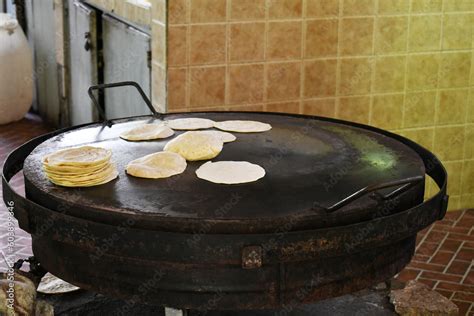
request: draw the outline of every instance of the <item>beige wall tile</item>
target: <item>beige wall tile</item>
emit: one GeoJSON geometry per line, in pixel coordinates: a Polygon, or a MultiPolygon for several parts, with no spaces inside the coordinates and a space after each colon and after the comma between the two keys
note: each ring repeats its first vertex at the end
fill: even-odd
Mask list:
{"type": "Polygon", "coordinates": [[[259,112],[264,111],[264,105],[262,104],[258,104],[256,105],[252,105],[234,106],[229,106],[228,109],[230,111],[245,111],[243,112],[251,111],[255,111],[259,112]]]}
{"type": "Polygon", "coordinates": [[[168,85],[167,89],[168,93],[168,109],[173,110],[182,108],[186,107],[187,91],[186,85],[188,81],[187,78],[188,68],[168,68],[168,85]]]}
{"type": "Polygon", "coordinates": [[[373,38],[374,18],[346,18],[342,20],[342,27],[340,43],[341,55],[367,55],[372,53],[373,43],[373,38]]]}
{"type": "Polygon", "coordinates": [[[448,212],[453,211],[460,210],[461,204],[461,197],[459,196],[451,196],[450,194],[449,199],[448,208],[447,210],[448,212]]]}
{"type": "Polygon", "coordinates": [[[474,40],[473,43],[473,50],[470,52],[472,52],[471,65],[470,82],[470,86],[474,86],[474,40]]]}
{"type": "Polygon", "coordinates": [[[474,18],[474,14],[448,14],[444,16],[443,31],[443,38],[442,49],[472,49],[473,40],[474,18]]]}
{"type": "MultiPolygon", "coordinates": [[[[115,14],[116,14],[119,16],[123,17],[127,15],[126,8],[126,1],[120,1],[116,0],[118,1],[114,1],[114,7],[113,9],[115,14]]],[[[88,1],[88,3],[91,3],[91,1],[88,1]]],[[[93,1],[96,2],[101,2],[99,1],[93,1]]]]}
{"type": "Polygon", "coordinates": [[[303,114],[319,116],[328,117],[335,117],[336,111],[336,102],[335,98],[329,98],[327,99],[319,99],[305,100],[303,103],[303,114]]]}
{"type": "Polygon", "coordinates": [[[375,53],[385,53],[404,52],[406,51],[407,41],[408,19],[407,17],[379,17],[377,20],[376,30],[375,49],[375,53]]]}
{"type": "MultiPolygon", "coordinates": [[[[139,5],[141,4],[137,3],[135,4],[130,4],[128,5],[132,7],[130,11],[128,12],[132,11],[133,13],[131,17],[128,17],[131,21],[140,25],[146,25],[144,26],[150,25],[151,21],[152,12],[152,8],[150,4],[150,6],[139,5]]],[[[165,23],[165,21],[161,15],[159,22],[160,21],[161,23],[165,23]]]]}
{"type": "Polygon", "coordinates": [[[444,161],[459,160],[463,158],[463,153],[465,137],[465,131],[464,126],[449,126],[445,127],[435,127],[435,135],[434,152],[440,159],[444,161]]]}
{"type": "MultiPolygon", "coordinates": [[[[167,16],[166,18],[167,10],[167,1],[165,0],[155,0],[151,2],[152,6],[151,19],[160,21],[162,23],[166,23],[167,21],[167,16]]],[[[119,2],[121,1],[116,1],[119,2]]]]}
{"type": "Polygon", "coordinates": [[[231,2],[231,10],[230,15],[232,20],[257,20],[265,18],[265,13],[266,9],[265,0],[227,0],[231,2]]]}
{"type": "Polygon", "coordinates": [[[438,86],[438,73],[440,65],[440,59],[439,54],[418,54],[416,55],[409,55],[408,59],[407,74],[407,90],[434,89],[438,86]]]}
{"type": "Polygon", "coordinates": [[[234,65],[229,67],[229,103],[244,103],[249,104],[263,102],[264,80],[264,64],[250,64],[248,65],[234,65]]]}
{"type": "Polygon", "coordinates": [[[321,97],[335,96],[336,90],[336,73],[337,61],[334,59],[329,59],[327,60],[321,60],[311,61],[305,62],[304,67],[304,97],[308,98],[321,97]]]}
{"type": "Polygon", "coordinates": [[[474,159],[474,124],[469,124],[467,125],[466,126],[466,135],[465,150],[464,159],[474,159]]]}
{"type": "Polygon", "coordinates": [[[329,56],[333,56],[337,55],[338,39],[338,19],[322,19],[320,20],[308,20],[306,23],[306,48],[305,57],[308,58],[320,57],[329,56]]]}
{"type": "Polygon", "coordinates": [[[152,22],[152,56],[153,60],[157,62],[164,67],[167,62],[167,51],[166,44],[167,46],[166,35],[166,26],[155,22],[152,22]]]}
{"type": "Polygon", "coordinates": [[[434,182],[431,177],[425,177],[425,190],[424,199],[425,201],[433,196],[430,191],[431,187],[432,186],[434,182]]]}
{"type": "Polygon", "coordinates": [[[188,26],[170,26],[168,29],[168,62],[170,66],[188,64],[187,57],[187,34],[188,26]]]}
{"type": "Polygon", "coordinates": [[[115,7],[115,0],[88,0],[88,2],[93,4],[101,8],[109,11],[113,11],[115,7]]]}
{"type": "Polygon", "coordinates": [[[264,56],[265,30],[265,23],[238,23],[234,24],[231,24],[230,28],[229,57],[230,61],[252,61],[263,60],[264,56]]]}
{"type": "Polygon", "coordinates": [[[353,16],[368,15],[374,14],[375,8],[375,0],[342,0],[343,10],[343,15],[349,16],[353,16]]]}
{"type": "Polygon", "coordinates": [[[471,63],[471,53],[445,53],[441,54],[441,59],[440,80],[439,84],[441,88],[465,87],[469,86],[471,63]]]}
{"type": "Polygon", "coordinates": [[[445,12],[450,12],[469,11],[474,11],[474,2],[470,0],[444,0],[444,8],[445,12]]]}
{"type": "Polygon", "coordinates": [[[461,179],[463,163],[462,161],[457,161],[459,162],[445,162],[444,165],[448,174],[448,194],[451,195],[461,195],[461,183],[462,185],[461,179]]]}
{"type": "Polygon", "coordinates": [[[302,26],[301,22],[292,22],[287,21],[283,22],[269,22],[268,35],[267,58],[271,60],[291,59],[300,58],[302,51],[301,43],[302,31],[302,26]]]}
{"type": "Polygon", "coordinates": [[[462,178],[462,190],[463,194],[474,194],[474,181],[471,180],[474,179],[474,160],[470,160],[464,162],[462,178]]]}
{"type": "Polygon", "coordinates": [[[436,91],[427,92],[419,92],[407,93],[405,103],[404,128],[417,127],[422,127],[433,126],[435,122],[435,118],[436,96],[436,91]]]}
{"type": "Polygon", "coordinates": [[[279,0],[277,1],[269,1],[268,3],[269,15],[268,15],[270,19],[295,18],[302,17],[302,12],[303,0],[279,0]]]}
{"type": "Polygon", "coordinates": [[[317,17],[338,16],[339,14],[339,0],[306,0],[306,15],[309,17],[317,17]]]}
{"type": "Polygon", "coordinates": [[[227,4],[227,0],[190,0],[191,23],[196,23],[222,22],[226,20],[227,4]]]}
{"type": "Polygon", "coordinates": [[[405,85],[405,70],[406,56],[395,56],[393,57],[380,57],[376,59],[376,64],[375,66],[376,70],[374,82],[374,88],[375,92],[395,92],[404,91],[405,85]]]}
{"type": "Polygon", "coordinates": [[[403,136],[419,144],[425,148],[429,150],[433,150],[434,138],[434,129],[435,128],[431,127],[430,128],[426,128],[409,130],[405,130],[400,134],[403,136]]]}
{"type": "Polygon", "coordinates": [[[267,65],[266,79],[267,83],[266,92],[267,100],[271,101],[296,99],[300,97],[301,77],[301,64],[298,62],[290,62],[288,63],[272,63],[267,65]]]}
{"type": "Polygon", "coordinates": [[[229,110],[230,109],[226,106],[210,106],[208,107],[199,107],[191,109],[190,111],[195,112],[224,112],[229,110]]]}
{"type": "Polygon", "coordinates": [[[469,102],[468,107],[468,111],[467,122],[470,123],[474,123],[474,88],[471,88],[470,91],[469,102]]]}
{"type": "Polygon", "coordinates": [[[371,87],[371,74],[374,67],[374,59],[370,58],[353,58],[349,59],[345,59],[341,60],[340,72],[339,89],[339,95],[349,95],[366,94],[370,93],[371,87]]]}
{"type": "Polygon", "coordinates": [[[381,14],[403,14],[409,12],[410,0],[378,0],[378,13],[381,14]]]}
{"type": "Polygon", "coordinates": [[[432,51],[440,49],[441,23],[441,15],[422,15],[418,16],[410,16],[409,51],[432,51]]]}
{"type": "Polygon", "coordinates": [[[166,92],[166,84],[167,82],[166,69],[153,61],[152,66],[152,101],[155,108],[160,112],[165,112],[166,110],[167,99],[166,92]]]}
{"type": "Polygon", "coordinates": [[[226,59],[226,24],[209,24],[207,25],[192,25],[190,31],[190,64],[200,64],[223,63],[226,59]]]}
{"type": "Polygon", "coordinates": [[[266,111],[271,112],[293,113],[298,114],[300,113],[300,102],[285,102],[281,103],[268,103],[266,106],[266,111]]]}
{"type": "Polygon", "coordinates": [[[417,13],[426,13],[441,12],[442,8],[442,1],[444,0],[411,0],[411,2],[412,12],[417,13]]]}
{"type": "Polygon", "coordinates": [[[403,112],[404,94],[388,94],[386,95],[377,95],[373,96],[373,102],[370,121],[370,124],[380,128],[387,129],[397,129],[402,127],[402,118],[403,112]]]}
{"type": "Polygon", "coordinates": [[[458,209],[468,209],[472,208],[472,205],[474,205],[474,194],[463,194],[461,197],[461,203],[458,209]]]}
{"type": "Polygon", "coordinates": [[[168,2],[167,0],[168,6],[168,22],[171,24],[182,24],[187,22],[188,21],[188,17],[189,9],[187,0],[169,0],[168,2]]]}
{"type": "Polygon", "coordinates": [[[222,66],[214,66],[212,67],[196,67],[190,68],[190,107],[217,105],[224,105],[225,101],[225,77],[226,68],[222,66]]]}
{"type": "Polygon", "coordinates": [[[469,93],[468,89],[464,89],[462,90],[442,90],[438,93],[440,94],[439,100],[439,107],[437,113],[437,119],[436,123],[439,125],[454,124],[461,124],[465,122],[467,106],[467,104],[469,93]]]}
{"type": "Polygon", "coordinates": [[[339,104],[336,111],[336,116],[341,119],[344,120],[352,121],[364,124],[368,124],[370,117],[370,97],[363,96],[365,97],[344,97],[339,99],[339,104]]]}

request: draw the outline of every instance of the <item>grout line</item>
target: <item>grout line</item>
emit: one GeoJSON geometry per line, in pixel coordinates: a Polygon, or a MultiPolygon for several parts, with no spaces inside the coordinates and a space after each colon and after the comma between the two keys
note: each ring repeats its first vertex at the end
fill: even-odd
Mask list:
{"type": "Polygon", "coordinates": [[[301,51],[300,58],[301,56],[300,67],[300,92],[299,109],[299,113],[303,115],[303,103],[306,84],[305,71],[306,67],[305,63],[306,51],[307,25],[306,19],[307,13],[307,0],[302,0],[301,31],[301,51]]]}
{"type": "Polygon", "coordinates": [[[263,58],[264,62],[264,81],[263,90],[264,88],[263,95],[263,110],[265,111],[267,110],[268,96],[268,89],[269,81],[268,83],[269,71],[268,51],[269,33],[269,26],[270,28],[269,19],[269,0],[265,0],[264,11],[265,9],[264,16],[265,29],[264,32],[264,54],[263,58]]]}
{"type": "MultiPolygon", "coordinates": [[[[370,58],[376,56],[371,54],[361,55],[332,55],[317,57],[300,58],[276,59],[268,59],[266,58],[251,60],[251,62],[268,62],[272,63],[281,62],[299,62],[302,58],[306,61],[332,60],[336,58],[345,60],[354,59],[370,58]]],[[[408,54],[399,52],[395,52],[393,53],[388,53],[375,55],[378,57],[384,58],[385,57],[404,57],[408,54]]],[[[410,56],[415,55],[423,56],[426,55],[433,55],[435,54],[440,55],[439,51],[435,52],[431,51],[422,51],[424,52],[409,53],[410,56]]],[[[455,87],[447,87],[439,88],[442,90],[453,90],[468,89],[473,88],[469,84],[468,85],[455,87]]],[[[451,55],[461,53],[471,53],[471,51],[460,50],[455,52],[441,52],[441,54],[451,55]]],[[[432,90],[436,91],[439,89],[433,88],[416,88],[408,91],[428,91],[432,90]]],[[[242,61],[229,61],[232,63],[244,63],[248,62],[244,60],[242,61]]],[[[218,65],[222,63],[210,63],[206,65],[218,65]]],[[[207,64],[195,64],[195,66],[205,65],[207,64]]]]}
{"type": "Polygon", "coordinates": [[[460,246],[459,246],[457,250],[453,255],[451,259],[448,263],[447,265],[446,263],[445,270],[444,268],[443,273],[446,273],[448,269],[452,263],[455,259],[458,254],[462,248],[465,242],[466,241],[462,241],[460,246]]]}
{"type": "Polygon", "coordinates": [[[230,19],[231,11],[231,0],[226,0],[226,26],[225,34],[226,32],[225,45],[225,68],[224,91],[224,105],[227,106],[230,104],[230,48],[231,42],[230,38],[231,28],[231,24],[229,23],[230,19]]]}
{"type": "Polygon", "coordinates": [[[468,311],[468,314],[474,313],[474,303],[470,302],[471,303],[470,308],[468,311]]]}
{"type": "Polygon", "coordinates": [[[335,117],[339,117],[341,111],[340,107],[341,73],[342,62],[341,55],[342,27],[343,18],[342,20],[343,11],[343,0],[337,0],[339,5],[339,9],[337,18],[338,20],[338,32],[336,58],[336,81],[335,98],[336,96],[335,103],[335,107],[334,111],[335,117]]]}
{"type": "MultiPolygon", "coordinates": [[[[405,65],[404,74],[405,78],[404,83],[404,97],[402,109],[402,114],[401,129],[405,128],[406,112],[406,107],[408,91],[408,64],[410,55],[409,52],[409,41],[411,26],[411,20],[409,15],[407,18],[407,33],[405,47],[405,65]]],[[[412,1],[410,1],[408,5],[408,10],[409,11],[411,16],[412,8],[412,1]]],[[[434,141],[432,141],[432,146],[434,145],[434,141]]]]}
{"type": "Polygon", "coordinates": [[[369,125],[373,125],[372,121],[373,117],[374,98],[376,82],[377,62],[379,58],[375,53],[375,44],[377,39],[376,36],[376,32],[378,24],[378,9],[379,1],[375,1],[374,4],[375,15],[374,16],[372,26],[372,40],[371,55],[368,61],[372,63],[371,68],[370,88],[369,109],[369,116],[368,121],[369,125]],[[369,60],[372,59],[372,61],[369,60]]]}
{"type": "MultiPolygon", "coordinates": [[[[443,14],[448,15],[465,15],[474,13],[474,11],[461,11],[457,12],[445,12],[447,13],[439,12],[418,12],[414,13],[412,12],[397,14],[398,13],[383,14],[375,13],[371,15],[345,15],[341,14],[340,17],[352,19],[357,18],[372,18],[378,15],[382,17],[397,17],[420,16],[438,16],[443,14]]],[[[268,18],[267,20],[271,22],[296,22],[300,20],[301,16],[297,17],[275,18],[268,18]]],[[[253,18],[255,19],[229,19],[228,22],[232,24],[237,23],[252,23],[261,22],[261,20],[253,18]]],[[[336,17],[332,15],[322,16],[307,16],[302,18],[309,20],[328,20],[336,17]]],[[[218,21],[216,22],[196,22],[188,23],[191,25],[202,25],[220,23],[224,23],[218,21]]],[[[173,23],[173,27],[174,26],[182,25],[184,23],[173,23]]]]}
{"type": "Polygon", "coordinates": [[[456,220],[454,223],[454,226],[456,226],[456,225],[461,219],[462,218],[463,218],[466,212],[466,210],[464,210],[460,212],[462,212],[462,213],[456,220]]]}
{"type": "Polygon", "coordinates": [[[416,253],[416,252],[423,243],[425,242],[426,238],[433,228],[433,225],[430,226],[430,227],[423,237],[420,241],[418,245],[417,247],[416,245],[415,251],[415,255],[416,253]]]}
{"type": "Polygon", "coordinates": [[[192,79],[190,66],[191,54],[191,28],[190,24],[191,18],[191,0],[186,0],[185,6],[186,6],[186,33],[187,31],[186,38],[186,66],[187,70],[186,71],[185,94],[185,109],[189,109],[191,107],[190,102],[191,104],[191,83],[192,79]]]}
{"type": "MultiPolygon", "coordinates": [[[[442,240],[438,243],[438,246],[437,246],[435,251],[434,252],[430,257],[429,263],[431,263],[432,258],[437,254],[440,249],[442,245],[445,241],[446,240],[448,235],[450,234],[448,233],[446,233],[442,240]]],[[[430,231],[433,230],[434,226],[435,225],[432,225],[430,231]]]]}
{"type": "Polygon", "coordinates": [[[468,269],[467,269],[465,274],[462,279],[460,283],[463,284],[467,277],[470,271],[472,271],[474,268],[474,260],[471,260],[471,263],[468,269]]]}

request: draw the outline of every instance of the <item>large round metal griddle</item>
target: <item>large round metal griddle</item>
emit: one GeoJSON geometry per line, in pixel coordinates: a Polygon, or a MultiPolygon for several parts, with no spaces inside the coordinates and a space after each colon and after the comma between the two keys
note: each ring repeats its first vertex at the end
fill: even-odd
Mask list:
{"type": "Polygon", "coordinates": [[[44,268],[68,282],[93,291],[146,303],[193,309],[248,309],[281,308],[290,304],[311,302],[362,289],[393,276],[408,263],[414,252],[416,233],[444,215],[447,203],[445,170],[433,154],[409,140],[382,130],[353,123],[308,116],[265,113],[184,113],[113,120],[112,125],[94,124],[64,130],[32,140],[12,153],[4,164],[4,201],[14,201],[15,213],[21,227],[32,234],[34,255],[44,268]],[[185,117],[199,117],[217,120],[256,120],[271,124],[272,131],[253,134],[235,133],[237,141],[225,145],[221,154],[213,160],[243,160],[258,164],[266,169],[267,175],[255,183],[236,185],[213,184],[197,178],[194,171],[204,162],[191,162],[184,174],[165,180],[135,179],[124,172],[126,164],[131,160],[162,150],[167,141],[128,142],[119,138],[120,133],[140,124],[185,117]],[[119,178],[102,186],[72,189],[55,186],[46,179],[41,168],[42,157],[56,150],[81,145],[99,146],[113,150],[113,159],[120,171],[119,178]],[[27,199],[21,197],[12,190],[7,181],[23,167],[27,199]],[[423,202],[425,174],[431,175],[441,189],[437,195],[423,202]]]}
{"type": "Polygon", "coordinates": [[[232,160],[253,162],[264,167],[267,173],[264,178],[254,183],[235,185],[223,185],[207,182],[196,177],[195,171],[203,162],[190,162],[184,174],[165,180],[150,180],[132,177],[125,173],[125,166],[132,160],[160,151],[170,139],[144,142],[129,142],[119,138],[120,133],[132,127],[159,120],[139,118],[116,122],[111,128],[105,128],[101,125],[89,126],[64,133],[50,139],[39,145],[25,161],[24,171],[29,198],[52,209],[67,201],[70,205],[69,213],[108,222],[116,219],[123,220],[122,215],[131,216],[145,226],[176,231],[194,231],[212,224],[209,230],[216,232],[261,232],[274,230],[291,217],[300,217],[300,223],[294,229],[311,226],[332,225],[348,220],[345,216],[353,215],[350,220],[364,220],[369,213],[381,205],[379,201],[363,197],[339,211],[329,224],[318,222],[318,218],[329,208],[367,186],[424,176],[425,172],[422,160],[411,148],[389,137],[352,126],[294,116],[251,113],[169,114],[165,120],[187,117],[201,117],[218,121],[238,119],[263,121],[272,125],[272,130],[262,133],[235,133],[237,140],[224,146],[223,152],[212,161],[232,160]],[[42,170],[42,157],[59,149],[83,145],[99,146],[113,150],[113,159],[120,173],[119,178],[107,184],[95,187],[74,189],[59,187],[49,182],[42,170]],[[77,196],[77,200],[71,201],[71,195],[77,196]]]}

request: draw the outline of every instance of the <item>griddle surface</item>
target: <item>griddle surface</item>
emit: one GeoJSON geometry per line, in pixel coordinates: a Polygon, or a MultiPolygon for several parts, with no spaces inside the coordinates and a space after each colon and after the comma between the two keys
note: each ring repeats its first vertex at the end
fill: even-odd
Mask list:
{"type": "Polygon", "coordinates": [[[272,125],[272,131],[250,134],[234,133],[238,140],[225,144],[222,153],[212,161],[240,160],[258,164],[266,169],[266,176],[255,183],[236,185],[226,185],[214,184],[197,178],[194,171],[205,162],[189,162],[184,174],[163,180],[151,180],[132,177],[125,173],[126,164],[135,159],[161,150],[169,140],[138,142],[129,142],[118,138],[121,132],[143,123],[157,121],[150,117],[119,120],[110,128],[97,124],[63,133],[46,141],[35,149],[25,162],[24,173],[29,186],[36,192],[31,198],[43,202],[45,197],[55,205],[65,204],[79,206],[108,214],[117,213],[151,216],[166,219],[199,219],[237,220],[278,218],[311,213],[311,209],[328,207],[367,185],[425,175],[423,163],[415,152],[395,139],[367,130],[340,123],[330,122],[311,117],[260,113],[228,113],[195,113],[166,115],[165,120],[187,117],[202,117],[218,121],[236,119],[261,121],[272,125]],[[82,145],[99,146],[113,150],[112,158],[119,171],[119,178],[107,184],[89,188],[65,188],[54,185],[48,181],[41,169],[41,160],[45,155],[60,149],[82,145]]]}

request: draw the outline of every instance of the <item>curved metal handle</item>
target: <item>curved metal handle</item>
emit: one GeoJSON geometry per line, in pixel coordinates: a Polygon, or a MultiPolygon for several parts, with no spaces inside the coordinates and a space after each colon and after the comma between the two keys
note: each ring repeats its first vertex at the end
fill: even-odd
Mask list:
{"type": "MultiPolygon", "coordinates": [[[[351,126],[358,127],[390,137],[400,142],[414,150],[421,158],[425,166],[425,171],[435,182],[439,188],[441,190],[426,201],[425,201],[411,209],[422,209],[425,207],[430,207],[433,211],[437,211],[439,220],[443,219],[446,213],[448,207],[449,197],[447,194],[447,178],[448,176],[446,170],[438,158],[431,152],[422,146],[409,139],[402,136],[379,128],[358,123],[350,122],[351,126]]],[[[399,193],[407,189],[412,184],[408,183],[406,185],[384,196],[383,198],[390,198],[399,193]]],[[[329,122],[341,123],[348,123],[337,119],[322,117],[318,117],[318,119],[329,122]]],[[[342,202],[339,202],[329,208],[333,212],[344,205],[337,205],[342,202]]],[[[347,203],[351,202],[354,198],[353,196],[347,203]]],[[[320,207],[319,210],[328,210],[320,207]]],[[[362,195],[366,193],[363,191],[362,195]]],[[[367,190],[366,188],[361,190],[367,190]]]]}
{"type": "Polygon", "coordinates": [[[359,190],[347,197],[329,207],[325,209],[326,212],[331,213],[336,211],[346,205],[369,193],[382,189],[386,188],[402,186],[397,189],[386,195],[382,196],[383,199],[388,199],[393,197],[403,192],[412,186],[424,180],[424,176],[418,176],[416,177],[412,177],[405,179],[387,182],[379,184],[371,185],[365,187],[359,190]]]}
{"type": "Polygon", "coordinates": [[[107,88],[111,88],[128,86],[132,86],[136,88],[145,102],[148,107],[155,117],[160,117],[161,113],[157,112],[153,106],[150,100],[146,95],[141,87],[137,82],[131,81],[126,81],[122,82],[119,82],[106,84],[102,84],[96,85],[89,87],[88,92],[89,97],[90,97],[98,111],[101,119],[103,119],[105,124],[109,127],[114,124],[109,120],[107,120],[106,115],[104,109],[100,105],[93,92],[95,90],[103,90],[107,88]]]}

